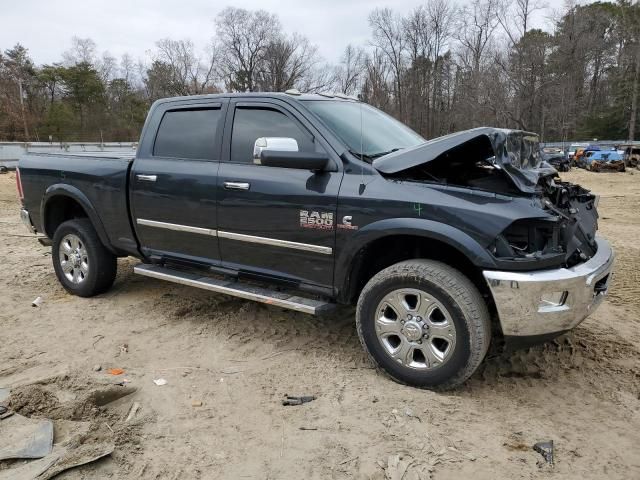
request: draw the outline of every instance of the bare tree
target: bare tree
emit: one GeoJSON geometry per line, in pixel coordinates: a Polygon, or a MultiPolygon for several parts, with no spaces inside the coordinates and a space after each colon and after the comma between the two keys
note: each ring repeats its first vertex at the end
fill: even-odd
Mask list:
{"type": "Polygon", "coordinates": [[[280,23],[276,16],[263,10],[253,11],[232,7],[226,7],[218,16],[216,20],[216,31],[222,55],[220,61],[220,69],[226,85],[229,90],[242,91],[254,91],[257,86],[257,79],[264,62],[264,58],[268,48],[280,34],[280,23]]]}
{"type": "Polygon", "coordinates": [[[120,57],[119,70],[119,74],[122,79],[124,79],[127,84],[132,85],[136,83],[135,78],[136,66],[130,54],[125,53],[120,57]]]}
{"type": "Polygon", "coordinates": [[[71,48],[62,53],[64,66],[72,66],[81,63],[94,64],[96,60],[96,43],[90,38],[81,38],[74,35],[71,40],[71,48]]]}
{"type": "Polygon", "coordinates": [[[340,63],[336,69],[336,87],[341,93],[349,95],[356,94],[359,89],[365,66],[365,61],[366,55],[364,51],[361,47],[355,47],[349,43],[345,49],[340,63]]]}
{"type": "Polygon", "coordinates": [[[260,90],[267,91],[283,91],[293,88],[309,75],[318,60],[317,48],[309,43],[308,39],[297,34],[287,37],[279,37],[272,40],[265,50],[261,67],[257,77],[257,84],[260,90]]]}
{"type": "Polygon", "coordinates": [[[369,16],[369,23],[373,31],[373,44],[387,59],[393,74],[394,96],[397,108],[399,118],[404,119],[403,96],[403,86],[402,79],[405,61],[406,45],[401,18],[390,9],[385,8],[383,9],[375,9],[369,16]]]}
{"type": "Polygon", "coordinates": [[[196,54],[193,44],[190,40],[172,40],[167,38],[156,42],[157,49],[155,60],[163,63],[168,66],[171,73],[171,78],[174,88],[178,89],[178,94],[189,95],[205,93],[214,86],[214,71],[216,64],[216,59],[213,46],[203,57],[196,54]]]}
{"type": "Polygon", "coordinates": [[[366,74],[362,89],[362,96],[364,101],[384,110],[388,111],[392,110],[390,103],[389,72],[390,70],[388,63],[387,56],[378,49],[375,49],[366,59],[365,64],[366,74]]]}
{"type": "Polygon", "coordinates": [[[104,51],[99,59],[95,61],[95,67],[104,83],[106,83],[113,79],[117,74],[117,62],[116,58],[111,55],[108,51],[104,51]]]}

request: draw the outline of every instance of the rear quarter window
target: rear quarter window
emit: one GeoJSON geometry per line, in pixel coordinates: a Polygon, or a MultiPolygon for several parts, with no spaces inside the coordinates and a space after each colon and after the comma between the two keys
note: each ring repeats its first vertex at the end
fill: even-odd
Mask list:
{"type": "Polygon", "coordinates": [[[191,109],[173,110],[165,112],[161,121],[156,137],[153,150],[153,155],[163,157],[199,159],[212,160],[216,158],[215,148],[221,113],[220,108],[210,108],[208,109],[191,109]]]}

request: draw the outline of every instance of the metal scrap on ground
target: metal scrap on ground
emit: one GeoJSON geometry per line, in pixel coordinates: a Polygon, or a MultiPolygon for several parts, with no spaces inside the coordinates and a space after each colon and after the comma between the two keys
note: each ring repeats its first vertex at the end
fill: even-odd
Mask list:
{"type": "Polygon", "coordinates": [[[554,461],[554,449],[553,440],[545,442],[539,442],[534,444],[533,448],[536,452],[540,453],[548,464],[553,465],[554,461]]]}
{"type": "Polygon", "coordinates": [[[294,406],[299,405],[310,402],[317,398],[314,396],[292,396],[286,395],[286,399],[282,401],[282,406],[294,406]]]}

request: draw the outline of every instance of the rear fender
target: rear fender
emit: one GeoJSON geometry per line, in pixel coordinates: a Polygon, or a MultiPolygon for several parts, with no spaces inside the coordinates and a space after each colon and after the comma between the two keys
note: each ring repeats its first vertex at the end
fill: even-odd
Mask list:
{"type": "Polygon", "coordinates": [[[113,253],[116,253],[112,246],[106,231],[98,214],[89,200],[84,193],[74,186],[66,184],[54,184],[47,188],[41,202],[41,220],[42,224],[41,229],[49,238],[53,238],[54,232],[49,232],[45,230],[48,210],[51,206],[51,200],[57,197],[64,196],[72,199],[80,205],[86,213],[104,246],[113,253]]]}

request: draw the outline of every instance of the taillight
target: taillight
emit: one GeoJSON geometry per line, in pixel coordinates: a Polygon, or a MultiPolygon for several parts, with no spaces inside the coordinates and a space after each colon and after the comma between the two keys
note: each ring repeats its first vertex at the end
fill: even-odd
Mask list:
{"type": "Polygon", "coordinates": [[[24,197],[23,191],[20,174],[19,168],[16,168],[16,183],[18,195],[21,202],[23,201],[24,197]]]}

